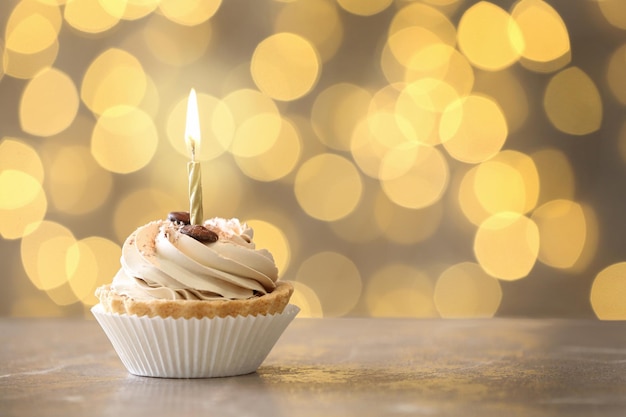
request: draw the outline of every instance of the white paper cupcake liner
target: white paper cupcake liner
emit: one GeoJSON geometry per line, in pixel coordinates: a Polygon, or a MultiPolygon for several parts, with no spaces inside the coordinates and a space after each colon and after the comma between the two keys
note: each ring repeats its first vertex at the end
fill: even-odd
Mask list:
{"type": "Polygon", "coordinates": [[[102,306],[98,304],[91,311],[109,339],[122,362],[130,373],[141,376],[173,378],[200,378],[232,376],[246,374],[256,371],[288,325],[301,309],[290,303],[281,314],[238,317],[190,319],[179,319],[130,315],[104,312],[102,306]]]}

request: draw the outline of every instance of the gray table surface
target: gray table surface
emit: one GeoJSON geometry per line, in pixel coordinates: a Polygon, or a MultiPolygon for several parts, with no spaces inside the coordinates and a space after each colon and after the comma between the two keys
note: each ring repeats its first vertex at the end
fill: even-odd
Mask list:
{"type": "Polygon", "coordinates": [[[68,319],[6,319],[0,319],[0,416],[179,416],[194,415],[217,416],[549,416],[626,416],[626,322],[607,322],[576,320],[485,319],[479,320],[344,319],[295,319],[256,373],[238,377],[192,380],[162,379],[139,377],[128,374],[97,323],[92,320],[68,319]]]}

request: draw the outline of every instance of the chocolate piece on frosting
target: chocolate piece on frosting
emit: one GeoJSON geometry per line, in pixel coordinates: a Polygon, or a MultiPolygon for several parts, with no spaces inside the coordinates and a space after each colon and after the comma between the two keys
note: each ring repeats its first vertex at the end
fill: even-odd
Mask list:
{"type": "Polygon", "coordinates": [[[193,238],[203,243],[210,243],[215,242],[219,239],[218,234],[210,230],[203,226],[199,225],[184,225],[180,230],[180,232],[193,238]]]}
{"type": "Polygon", "coordinates": [[[168,215],[167,219],[170,221],[181,224],[188,225],[190,224],[190,216],[189,212],[182,212],[178,211],[180,212],[170,212],[168,215]]]}

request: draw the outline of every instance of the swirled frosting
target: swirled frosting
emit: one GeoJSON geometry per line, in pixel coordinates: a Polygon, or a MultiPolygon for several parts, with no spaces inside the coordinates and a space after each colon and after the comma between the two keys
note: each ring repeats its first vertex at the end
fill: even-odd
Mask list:
{"type": "Polygon", "coordinates": [[[216,233],[220,237],[216,242],[202,243],[180,232],[180,224],[165,220],[155,221],[140,227],[128,237],[122,248],[121,267],[113,280],[112,287],[118,293],[136,299],[197,299],[201,300],[222,299],[245,299],[270,292],[276,287],[278,271],[271,253],[264,249],[256,249],[253,239],[253,230],[237,219],[228,219],[215,218],[205,221],[204,226],[216,233]]]}

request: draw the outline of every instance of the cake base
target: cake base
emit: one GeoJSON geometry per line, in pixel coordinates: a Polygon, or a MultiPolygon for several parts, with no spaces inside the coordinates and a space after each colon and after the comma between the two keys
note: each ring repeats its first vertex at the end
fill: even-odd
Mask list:
{"type": "Polygon", "coordinates": [[[119,294],[112,289],[110,284],[97,288],[96,293],[104,312],[152,317],[158,316],[164,318],[203,318],[269,315],[281,313],[288,303],[293,291],[293,285],[286,281],[278,281],[275,289],[270,293],[264,295],[242,300],[138,300],[119,294]]]}

